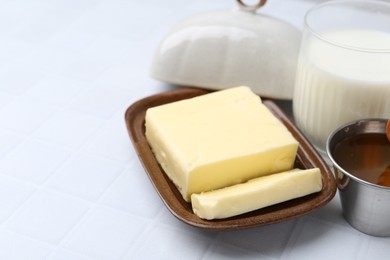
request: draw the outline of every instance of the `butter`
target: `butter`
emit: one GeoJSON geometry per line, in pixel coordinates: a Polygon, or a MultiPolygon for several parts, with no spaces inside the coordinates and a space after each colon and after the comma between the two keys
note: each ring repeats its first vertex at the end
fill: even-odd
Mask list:
{"type": "Polygon", "coordinates": [[[148,109],[145,117],[146,137],[159,163],[169,177],[177,187],[185,200],[189,202],[191,194],[218,189],[247,181],[247,180],[261,176],[292,169],[298,147],[298,143],[282,123],[261,103],[261,99],[247,87],[237,87],[215,92],[205,95],[159,106],[148,109]]]}
{"type": "Polygon", "coordinates": [[[320,191],[322,187],[321,171],[317,168],[303,170],[295,170],[278,173],[253,179],[245,183],[239,184],[221,189],[199,194],[192,194],[191,199],[193,212],[201,218],[209,220],[214,219],[228,218],[272,205],[320,191]]]}

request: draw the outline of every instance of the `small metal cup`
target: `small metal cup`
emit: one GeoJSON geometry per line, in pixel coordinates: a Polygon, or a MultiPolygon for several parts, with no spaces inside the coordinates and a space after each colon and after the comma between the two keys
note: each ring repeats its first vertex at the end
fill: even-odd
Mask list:
{"type": "Polygon", "coordinates": [[[386,133],[386,119],[365,119],[355,121],[342,126],[331,133],[327,141],[327,153],[334,167],[336,180],[341,201],[344,218],[356,229],[364,233],[375,236],[390,236],[390,187],[386,187],[374,184],[360,179],[343,169],[333,157],[336,145],[345,139],[359,134],[370,133],[386,133]]]}

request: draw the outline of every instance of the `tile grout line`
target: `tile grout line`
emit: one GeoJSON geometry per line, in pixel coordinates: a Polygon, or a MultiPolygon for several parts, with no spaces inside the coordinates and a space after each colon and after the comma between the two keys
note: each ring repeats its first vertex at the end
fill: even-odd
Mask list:
{"type": "Polygon", "coordinates": [[[294,227],[292,228],[288,238],[285,243],[283,249],[282,253],[281,251],[280,259],[288,259],[288,256],[291,252],[291,247],[292,249],[297,241],[297,237],[299,237],[302,232],[302,229],[299,229],[299,226],[304,222],[303,219],[308,216],[303,216],[300,218],[296,219],[295,224],[294,222],[294,227]],[[296,233],[296,234],[294,237],[293,234],[296,233]]]}
{"type": "MultiPolygon", "coordinates": [[[[53,118],[60,112],[64,111],[69,107],[69,103],[70,103],[75,99],[79,97],[84,92],[86,92],[90,89],[88,88],[84,91],[83,91],[74,97],[68,103],[61,106],[57,106],[53,104],[49,103],[51,105],[52,106],[57,108],[55,112],[51,115],[46,118],[43,122],[30,133],[21,133],[17,131],[7,128],[4,128],[10,132],[15,133],[15,131],[18,135],[22,135],[25,136],[25,140],[22,141],[18,146],[19,146],[25,143],[30,140],[35,140],[44,141],[46,140],[42,140],[39,138],[35,137],[38,131],[42,128],[44,124],[48,122],[53,118]]],[[[69,147],[64,147],[60,145],[56,144],[58,146],[62,147],[62,149],[67,150],[75,150],[73,149],[69,149],[69,147]]],[[[42,102],[42,100],[34,98],[32,98],[33,100],[38,102],[42,102]]],[[[26,93],[19,95],[19,97],[23,97],[27,95],[24,94],[26,93]]],[[[16,102],[18,98],[15,98],[14,100],[9,103],[16,102]]],[[[46,141],[45,144],[49,144],[53,145],[51,143],[46,141]]],[[[45,103],[48,103],[46,100],[45,103]]]]}
{"type": "Polygon", "coordinates": [[[46,241],[37,239],[33,237],[31,237],[25,234],[17,232],[13,230],[9,230],[7,229],[6,231],[21,237],[38,242],[45,245],[46,246],[48,246],[52,252],[55,248],[55,245],[52,244],[46,241]]]}
{"type": "MultiPolygon", "coordinates": [[[[69,149],[66,146],[65,150],[69,152],[69,155],[54,169],[52,171],[51,177],[46,178],[46,180],[39,184],[34,182],[30,182],[25,179],[16,177],[12,175],[8,174],[4,174],[6,177],[32,185],[34,187],[34,191],[30,194],[28,198],[21,203],[17,209],[15,209],[1,225],[2,228],[6,227],[9,222],[24,209],[29,202],[35,198],[37,193],[46,188],[48,182],[56,173],[60,169],[76,154],[81,151],[82,144],[80,144],[79,149],[69,149]]],[[[27,133],[23,133],[23,138],[18,144],[13,147],[6,153],[4,157],[5,157],[15,149],[23,144],[32,140],[38,140],[44,143],[49,144],[52,146],[58,146],[35,137],[40,128],[42,128],[45,123],[49,121],[56,116],[56,114],[69,108],[69,104],[72,104],[73,100],[88,92],[93,87],[90,87],[76,95],[66,104],[62,106],[48,102],[44,102],[54,107],[54,112],[50,116],[46,117],[44,121],[38,127],[34,128],[32,132],[27,133]]],[[[28,88],[27,90],[14,96],[15,97],[10,103],[19,101],[21,97],[25,96],[31,88],[28,88]]],[[[49,245],[53,248],[55,245],[34,238],[27,235],[16,232],[16,233],[29,238],[49,245]]],[[[103,122],[100,127],[101,128],[96,129],[95,133],[99,131],[103,127],[103,122]]],[[[114,179],[110,185],[118,178],[122,174],[118,174],[117,178],[114,179]]],[[[84,144],[88,142],[89,138],[84,140],[84,144]]],[[[18,131],[12,131],[13,134],[17,133],[20,134],[18,131]]],[[[11,133],[11,129],[4,128],[11,133]]],[[[15,233],[15,231],[9,230],[9,232],[15,233]]],[[[86,113],[80,111],[76,111],[84,114],[86,113]]],[[[106,158],[112,161],[114,160],[111,158],[106,158]]],[[[35,99],[33,100],[42,101],[39,99],[35,99]]],[[[61,147],[64,151],[64,146],[60,146],[61,147]]],[[[97,115],[91,115],[94,117],[97,115]]],[[[86,115],[91,116],[90,114],[86,115]]]]}
{"type": "MultiPolygon", "coordinates": [[[[89,87],[75,96],[66,104],[62,106],[57,106],[57,110],[50,116],[45,119],[40,126],[34,129],[30,134],[22,135],[17,131],[12,131],[12,129],[5,129],[6,131],[23,137],[23,140],[11,149],[0,161],[15,149],[32,140],[36,140],[43,143],[56,147],[69,152],[69,155],[56,168],[52,170],[52,174],[41,183],[30,182],[22,178],[15,177],[11,174],[3,174],[8,177],[20,181],[25,182],[35,187],[35,190],[1,223],[1,228],[9,230],[16,233],[6,227],[12,219],[25,209],[26,205],[36,197],[38,193],[46,188],[53,191],[54,190],[46,185],[56,174],[61,169],[62,169],[67,162],[76,155],[82,153],[82,151],[85,146],[98,131],[103,128],[108,119],[103,119],[100,117],[96,117],[96,115],[92,115],[76,110],[79,113],[101,119],[103,121],[98,129],[96,129],[94,133],[75,149],[71,149],[57,144],[53,144],[35,137],[36,133],[42,128],[44,124],[54,118],[56,114],[69,108],[73,101],[89,91],[93,87],[89,87]]],[[[104,194],[113,184],[129,167],[124,167],[123,172],[113,179],[109,186],[107,186],[105,192],[103,192],[99,198],[93,205],[96,205],[100,199],[104,194]]],[[[93,156],[104,158],[112,162],[119,163],[123,165],[128,165],[125,163],[110,158],[95,154],[93,156]]],[[[91,202],[78,198],[88,203],[90,208],[86,212],[74,226],[72,229],[91,211],[91,202]]],[[[21,94],[10,102],[16,102],[19,96],[23,98],[24,94],[21,94]]],[[[34,237],[26,236],[31,238],[36,240],[34,237]]],[[[60,192],[68,196],[69,194],[60,192]]],[[[61,244],[61,240],[56,247],[61,244]]],[[[50,105],[55,106],[51,102],[50,105]]],[[[39,99],[33,99],[39,101],[39,99]]],[[[67,235],[64,235],[64,239],[67,235]]]]}
{"type": "MultiPolygon", "coordinates": [[[[32,182],[25,179],[16,177],[11,174],[3,174],[9,178],[26,183],[34,186],[35,190],[30,194],[28,198],[23,201],[1,224],[1,228],[6,229],[9,222],[23,210],[29,202],[33,200],[39,192],[45,189],[51,190],[75,198],[74,196],[48,187],[47,184],[51,179],[55,177],[57,172],[64,167],[69,160],[75,156],[83,152],[84,147],[88,144],[92,137],[96,135],[96,133],[104,127],[104,122],[100,126],[89,138],[79,145],[77,149],[73,149],[56,144],[51,143],[34,137],[37,132],[42,126],[46,122],[55,116],[55,114],[61,111],[65,111],[73,101],[69,101],[68,104],[58,108],[58,110],[49,117],[29,135],[23,135],[16,131],[17,136],[22,136],[23,140],[13,147],[0,161],[15,149],[32,140],[36,140],[42,143],[44,143],[69,152],[69,155],[56,168],[52,170],[52,174],[41,183],[32,182]]],[[[93,205],[97,205],[100,199],[113,184],[120,177],[128,170],[129,166],[123,168],[123,172],[113,179],[109,186],[107,186],[105,191],[101,194],[99,198],[93,205]]],[[[109,161],[124,165],[124,166],[129,164],[127,163],[94,153],[92,156],[103,158],[109,161]]],[[[90,201],[76,197],[85,203],[90,204],[88,209],[84,215],[75,226],[91,211],[92,206],[90,201]]],[[[83,94],[88,92],[91,88],[89,88],[75,96],[72,100],[76,99],[83,94]]],[[[100,119],[102,118],[79,111],[75,110],[80,113],[100,119]]],[[[15,134],[15,131],[10,131],[13,129],[5,129],[6,132],[15,134]]],[[[34,237],[26,236],[31,238],[36,240],[34,237]]],[[[109,207],[116,210],[119,209],[109,207]]],[[[107,121],[110,119],[108,119],[102,120],[107,121]]],[[[9,230],[15,233],[15,232],[16,231],[9,230]]],[[[57,244],[61,244],[61,240],[60,242],[57,244]]],[[[67,236],[65,235],[63,239],[67,236]]]]}
{"type": "MultiPolygon", "coordinates": [[[[35,136],[41,127],[58,113],[67,109],[74,100],[86,93],[94,87],[89,87],[74,97],[66,104],[57,108],[59,109],[46,119],[40,126],[36,128],[29,134],[21,133],[17,131],[12,131],[12,129],[1,129],[6,132],[14,134],[21,137],[23,140],[9,150],[6,155],[2,158],[0,158],[0,162],[9,154],[17,148],[21,146],[29,141],[34,140],[59,149],[69,152],[70,155],[55,169],[53,171],[54,175],[58,170],[58,168],[61,168],[73,155],[82,153],[84,148],[95,135],[103,128],[109,119],[106,119],[80,111],[72,109],[70,109],[76,111],[79,113],[97,118],[103,121],[98,129],[96,129],[94,133],[76,148],[72,148],[61,145],[54,143],[49,142],[36,137],[35,136]]],[[[103,158],[116,163],[127,164],[109,157],[103,156],[100,154],[94,153],[93,155],[97,157],[103,158]]],[[[52,178],[50,177],[40,184],[45,185],[48,179],[52,178]]],[[[24,179],[22,178],[17,178],[11,175],[9,175],[17,179],[24,179]]],[[[37,99],[33,100],[40,101],[42,100],[37,99]]],[[[19,95],[23,97],[23,94],[19,95]]],[[[35,184],[37,183],[31,182],[35,184]]]]}
{"type": "MultiPolygon", "coordinates": [[[[73,157],[76,152],[77,151],[66,149],[62,149],[69,152],[69,155],[65,158],[63,162],[62,162],[54,169],[52,171],[51,175],[42,182],[38,184],[34,182],[29,182],[30,184],[33,183],[36,187],[35,191],[22,203],[1,225],[4,228],[7,224],[7,223],[11,221],[12,218],[25,208],[25,204],[26,206],[30,200],[31,201],[33,197],[35,197],[38,192],[39,191],[43,190],[47,183],[56,173],[58,171],[73,157]]],[[[19,147],[31,140],[36,140],[41,141],[38,139],[34,138],[34,133],[37,129],[32,133],[32,136],[27,136],[25,140],[18,144],[17,147],[19,147]]],[[[16,179],[21,180],[21,179],[28,182],[27,180],[13,176],[12,174],[7,174],[5,175],[11,176],[16,179]]],[[[6,158],[6,156],[4,156],[0,161],[6,158]]]]}
{"type": "MultiPolygon", "coordinates": [[[[217,243],[221,243],[222,242],[217,239],[213,240],[212,241],[210,238],[211,242],[203,252],[201,256],[200,255],[200,260],[205,259],[206,256],[208,252],[215,248],[216,248],[217,244],[217,243]]],[[[228,245],[231,246],[233,245],[228,245]]],[[[218,238],[218,235],[217,236],[218,238]]]]}
{"type": "MultiPolygon", "coordinates": [[[[126,214],[126,212],[121,211],[117,209],[106,205],[101,203],[102,198],[103,198],[106,193],[122,175],[126,174],[130,166],[126,166],[122,171],[117,177],[112,180],[112,181],[105,189],[95,201],[88,201],[82,198],[80,198],[76,196],[70,195],[61,191],[55,190],[55,191],[78,199],[89,203],[88,207],[89,207],[87,211],[80,218],[64,235],[61,239],[56,245],[56,249],[63,247],[68,238],[72,236],[72,235],[77,229],[92,213],[91,213],[93,209],[97,206],[106,207],[112,209],[121,213],[122,214],[126,214]]],[[[73,250],[67,248],[67,250],[74,252],[73,250]]],[[[48,256],[53,255],[54,251],[53,252],[48,256]]],[[[75,252],[78,254],[83,254],[79,252],[75,252]]],[[[53,190],[53,189],[48,187],[48,189],[53,190]]]]}
{"type": "Polygon", "coordinates": [[[26,200],[22,202],[18,208],[5,220],[0,224],[3,228],[7,226],[7,225],[13,218],[15,216],[21,211],[29,204],[27,203],[33,199],[36,195],[40,191],[44,189],[49,179],[50,180],[52,176],[53,177],[58,170],[61,169],[72,156],[71,152],[64,161],[59,164],[52,172],[51,177],[50,177],[46,178],[43,182],[39,183],[32,182],[22,178],[16,177],[11,174],[9,174],[3,173],[6,175],[10,177],[19,181],[23,181],[35,186],[35,189],[30,196],[26,200]]]}
{"type": "MultiPolygon", "coordinates": [[[[124,175],[130,167],[125,167],[119,175],[115,178],[112,181],[106,188],[106,189],[99,197],[99,198],[93,201],[70,194],[63,191],[48,187],[45,187],[41,185],[29,182],[23,179],[13,177],[6,174],[0,173],[0,176],[7,178],[33,186],[34,186],[35,190],[30,194],[29,198],[25,200],[26,201],[20,204],[25,204],[40,191],[45,189],[52,192],[77,200],[83,203],[88,205],[89,209],[87,211],[84,215],[86,215],[95,205],[99,205],[102,207],[108,208],[110,209],[126,215],[132,215],[137,217],[141,217],[139,216],[106,204],[100,202],[104,195],[116,181],[118,179],[124,175]]],[[[14,215],[18,214],[18,212],[22,210],[22,205],[12,213],[0,226],[3,227],[9,220],[14,215]]],[[[37,241],[41,241],[27,235],[11,230],[8,231],[15,233],[20,234],[26,237],[37,240],[37,241]]],[[[55,246],[48,242],[44,242],[49,244],[55,246]]]]}
{"type": "MultiPolygon", "coordinates": [[[[48,187],[44,187],[43,185],[33,185],[38,188],[21,204],[21,206],[16,209],[0,226],[4,230],[8,230],[8,231],[28,238],[37,241],[44,243],[48,245],[52,248],[52,252],[47,256],[49,257],[55,253],[56,249],[60,248],[61,243],[65,238],[69,236],[69,235],[75,227],[79,226],[82,221],[87,218],[91,211],[94,207],[93,206],[97,204],[98,200],[96,202],[92,202],[82,198],[68,194],[64,192],[53,189],[48,187]],[[63,237],[59,242],[55,244],[48,242],[44,240],[40,240],[34,237],[6,228],[5,227],[12,218],[25,208],[29,201],[33,199],[38,192],[45,189],[74,199],[81,201],[86,204],[88,208],[84,214],[80,218],[73,226],[63,237]]],[[[125,174],[127,168],[125,168],[122,173],[119,174],[106,189],[106,190],[123,174],[125,174]]],[[[123,214],[124,212],[120,211],[116,208],[108,207],[120,212],[123,214]]],[[[104,191],[99,198],[104,195],[104,191]]],[[[80,254],[79,251],[75,253],[80,254]]],[[[73,251],[68,249],[69,251],[73,251]]]]}
{"type": "Polygon", "coordinates": [[[145,240],[143,239],[146,238],[158,224],[158,222],[159,218],[162,214],[163,216],[164,208],[161,208],[158,213],[151,221],[151,222],[142,232],[129,248],[125,251],[121,259],[126,259],[130,257],[129,255],[134,253],[137,252],[145,240]]]}

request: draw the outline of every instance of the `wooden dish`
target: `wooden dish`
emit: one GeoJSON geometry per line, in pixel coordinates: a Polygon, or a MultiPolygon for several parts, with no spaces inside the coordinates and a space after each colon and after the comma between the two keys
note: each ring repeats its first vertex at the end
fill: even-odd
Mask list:
{"type": "Polygon", "coordinates": [[[288,129],[299,143],[298,151],[294,167],[304,169],[318,167],[321,171],[322,175],[323,187],[320,192],[247,213],[234,217],[218,220],[204,220],[195,215],[192,210],[191,204],[185,201],[177,189],[159,165],[151,150],[145,137],[145,113],[148,108],[209,93],[212,91],[196,88],[180,88],[174,90],[151,96],[140,100],[131,105],[127,110],[125,114],[125,120],[129,134],[139,158],[151,181],[165,205],[171,212],[175,216],[180,220],[190,225],[201,228],[213,230],[231,230],[254,227],[283,221],[306,214],[327,204],[334,196],[336,192],[336,184],[332,172],[322,158],[304,136],[277,105],[271,99],[263,99],[263,102],[270,110],[288,129]]]}

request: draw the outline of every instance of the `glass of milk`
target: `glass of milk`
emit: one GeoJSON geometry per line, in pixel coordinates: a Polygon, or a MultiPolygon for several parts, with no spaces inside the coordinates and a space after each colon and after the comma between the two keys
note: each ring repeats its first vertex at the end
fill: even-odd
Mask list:
{"type": "Polygon", "coordinates": [[[327,138],[330,133],[341,125],[354,120],[371,117],[390,118],[390,2],[378,1],[356,0],[352,1],[331,1],[318,5],[307,12],[297,70],[293,101],[293,112],[297,125],[320,151],[324,152],[327,138]]]}

